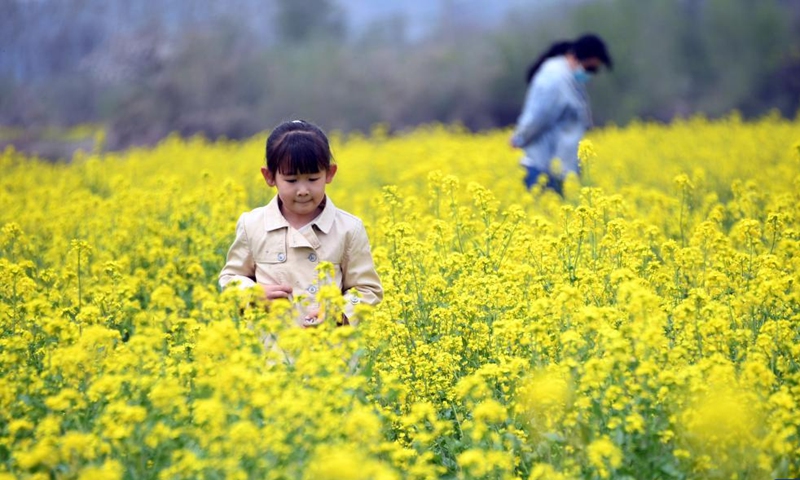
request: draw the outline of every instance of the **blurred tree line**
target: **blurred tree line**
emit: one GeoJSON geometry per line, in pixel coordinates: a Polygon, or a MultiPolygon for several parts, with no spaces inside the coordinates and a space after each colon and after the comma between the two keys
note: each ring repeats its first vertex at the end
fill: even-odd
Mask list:
{"type": "Polygon", "coordinates": [[[306,118],[328,129],[367,131],[380,122],[395,130],[427,122],[457,122],[476,130],[514,124],[526,89],[524,74],[529,64],[552,42],[592,30],[606,39],[615,62],[613,73],[600,75],[590,86],[596,124],[624,124],[636,118],[663,120],[700,113],[713,117],[738,109],[748,118],[776,109],[786,116],[795,116],[800,108],[800,2],[793,0],[607,0],[520,3],[502,22],[488,26],[465,18],[456,0],[441,0],[440,19],[419,38],[409,38],[407,18],[387,17],[356,33],[349,29],[345,12],[336,0],[196,0],[189,2],[182,0],[1,0],[0,5],[0,124],[32,131],[44,126],[101,123],[108,127],[107,148],[153,143],[171,132],[243,138],[269,128],[283,119],[306,118]]]}

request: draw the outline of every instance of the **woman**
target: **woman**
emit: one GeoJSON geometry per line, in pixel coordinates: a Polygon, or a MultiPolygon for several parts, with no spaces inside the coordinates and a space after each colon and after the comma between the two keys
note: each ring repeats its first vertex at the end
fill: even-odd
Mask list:
{"type": "Polygon", "coordinates": [[[533,63],[527,74],[528,88],[524,105],[511,140],[512,147],[524,149],[525,154],[520,163],[527,169],[525,184],[528,189],[537,182],[540,175],[547,176],[547,187],[563,195],[563,180],[570,171],[579,174],[577,154],[578,144],[585,132],[591,125],[591,113],[585,85],[603,64],[611,70],[612,61],[603,41],[596,35],[586,34],[576,40],[555,43],[533,63]],[[561,168],[553,169],[553,162],[557,158],[561,168]]]}

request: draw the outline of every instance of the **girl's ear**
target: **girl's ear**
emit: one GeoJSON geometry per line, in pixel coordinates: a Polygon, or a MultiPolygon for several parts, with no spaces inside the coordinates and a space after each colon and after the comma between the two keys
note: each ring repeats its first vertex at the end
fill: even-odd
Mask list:
{"type": "Polygon", "coordinates": [[[333,165],[330,165],[326,172],[326,182],[327,184],[331,183],[337,171],[338,167],[336,164],[331,164],[333,165]]]}
{"type": "Polygon", "coordinates": [[[262,177],[263,176],[268,186],[273,187],[276,185],[275,179],[273,174],[269,171],[267,167],[263,166],[261,168],[262,177]]]}

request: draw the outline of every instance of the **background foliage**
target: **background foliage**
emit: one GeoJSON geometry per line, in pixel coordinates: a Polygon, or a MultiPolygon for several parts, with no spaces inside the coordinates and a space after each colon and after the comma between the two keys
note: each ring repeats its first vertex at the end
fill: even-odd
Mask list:
{"type": "Polygon", "coordinates": [[[211,0],[148,2],[83,0],[5,1],[0,6],[0,125],[23,128],[24,134],[15,136],[16,146],[52,155],[40,135],[41,128],[89,123],[107,125],[106,147],[114,149],[136,144],[152,144],[171,132],[243,139],[288,118],[305,117],[329,129],[369,131],[378,122],[397,130],[428,122],[458,122],[475,131],[514,123],[524,95],[524,72],[531,61],[551,42],[592,30],[607,38],[616,66],[612,75],[602,75],[590,86],[597,124],[626,124],[636,118],[664,121],[701,112],[715,118],[738,108],[747,119],[775,109],[792,118],[800,106],[800,9],[797,2],[785,0],[658,0],[654,1],[616,0],[504,3],[503,16],[490,21],[475,2],[424,2],[439,9],[422,27],[405,17],[388,15],[357,25],[351,12],[366,8],[353,1],[316,0],[307,2],[238,0],[224,3],[211,0]]]}

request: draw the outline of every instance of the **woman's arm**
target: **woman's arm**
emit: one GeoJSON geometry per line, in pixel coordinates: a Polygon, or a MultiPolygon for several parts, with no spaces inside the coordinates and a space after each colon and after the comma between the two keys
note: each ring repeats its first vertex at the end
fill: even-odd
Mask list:
{"type": "Polygon", "coordinates": [[[514,133],[511,139],[512,145],[518,148],[523,148],[538,137],[556,121],[563,108],[560,89],[555,81],[548,79],[534,79],[531,83],[514,133]]]}

